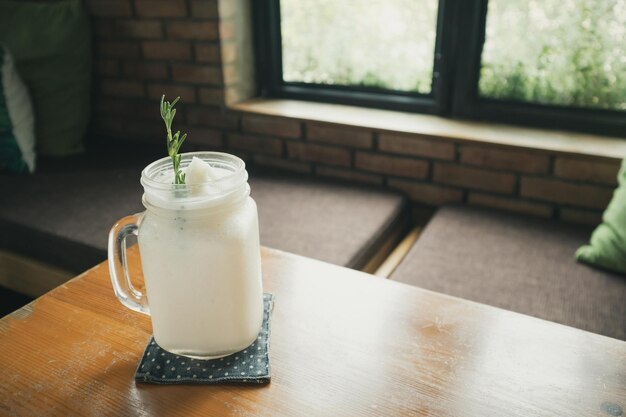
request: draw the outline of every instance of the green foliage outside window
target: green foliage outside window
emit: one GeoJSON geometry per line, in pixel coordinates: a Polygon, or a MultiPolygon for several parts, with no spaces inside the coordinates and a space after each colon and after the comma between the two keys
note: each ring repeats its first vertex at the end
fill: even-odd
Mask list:
{"type": "Polygon", "coordinates": [[[281,23],[283,70],[283,80],[290,82],[301,82],[318,84],[371,87],[428,94],[431,90],[434,56],[438,0],[281,0],[281,23]]]}
{"type": "MultiPolygon", "coordinates": [[[[616,110],[626,110],[626,0],[489,0],[478,88],[480,97],[554,105],[616,110]]],[[[426,94],[431,93],[438,6],[439,0],[280,0],[283,69],[283,81],[314,84],[373,87],[390,90],[426,94]]],[[[467,47],[461,38],[459,48],[467,47]]]]}
{"type": "Polygon", "coordinates": [[[488,8],[485,43],[483,51],[479,85],[480,96],[489,98],[524,101],[555,105],[620,110],[626,110],[626,0],[490,0],[488,8]]]}

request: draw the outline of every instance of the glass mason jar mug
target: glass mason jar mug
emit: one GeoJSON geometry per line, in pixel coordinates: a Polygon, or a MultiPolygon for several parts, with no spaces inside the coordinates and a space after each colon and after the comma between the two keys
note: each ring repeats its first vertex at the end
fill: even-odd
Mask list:
{"type": "Polygon", "coordinates": [[[109,235],[108,256],[110,273],[115,294],[124,306],[151,316],[154,339],[163,349],[177,354],[204,359],[225,356],[245,348],[255,340],[261,328],[263,313],[263,297],[257,207],[251,196],[244,161],[232,155],[214,152],[182,153],[181,168],[184,172],[195,156],[213,167],[213,178],[200,183],[172,185],[173,172],[171,159],[167,157],[154,162],[146,167],[141,174],[141,183],[144,187],[143,202],[146,212],[123,218],[114,225],[109,235]],[[137,235],[147,295],[134,288],[129,277],[126,261],[126,237],[132,234],[137,235]]]}

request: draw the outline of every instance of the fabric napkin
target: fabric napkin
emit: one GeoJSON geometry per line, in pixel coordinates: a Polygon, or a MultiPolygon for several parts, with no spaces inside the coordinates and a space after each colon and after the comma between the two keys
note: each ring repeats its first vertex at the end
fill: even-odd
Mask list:
{"type": "Polygon", "coordinates": [[[264,314],[262,328],[256,340],[249,346],[241,351],[219,359],[201,360],[178,355],[168,352],[159,347],[152,336],[136,369],[135,380],[142,383],[169,384],[191,383],[195,384],[238,383],[249,383],[262,384],[270,382],[271,372],[269,356],[270,320],[273,303],[273,294],[264,294],[264,314]]]}

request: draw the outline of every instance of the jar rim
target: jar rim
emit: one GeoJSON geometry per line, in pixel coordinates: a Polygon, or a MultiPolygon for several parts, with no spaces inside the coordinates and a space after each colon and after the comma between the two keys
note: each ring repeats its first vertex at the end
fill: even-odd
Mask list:
{"type": "Polygon", "coordinates": [[[204,151],[199,151],[195,152],[189,152],[181,154],[181,168],[187,167],[194,156],[209,163],[213,162],[213,166],[217,165],[232,172],[217,179],[211,179],[204,182],[190,185],[186,184],[174,184],[167,182],[158,181],[154,179],[155,175],[163,173],[165,171],[173,171],[173,166],[169,156],[157,160],[151,163],[144,168],[141,173],[141,184],[150,188],[163,191],[190,189],[194,187],[201,187],[205,185],[220,185],[223,189],[235,187],[242,182],[247,182],[247,175],[241,175],[245,173],[245,162],[238,157],[234,155],[222,152],[204,151]]]}
{"type": "Polygon", "coordinates": [[[221,152],[198,151],[181,154],[180,168],[184,169],[189,165],[194,157],[200,158],[215,168],[228,171],[225,175],[199,183],[189,184],[175,184],[171,183],[173,176],[173,165],[170,157],[165,157],[153,162],[144,168],[141,174],[141,183],[144,188],[144,195],[150,203],[161,208],[182,209],[200,208],[220,204],[238,194],[239,191],[247,187],[248,176],[244,161],[234,155],[221,152]]]}

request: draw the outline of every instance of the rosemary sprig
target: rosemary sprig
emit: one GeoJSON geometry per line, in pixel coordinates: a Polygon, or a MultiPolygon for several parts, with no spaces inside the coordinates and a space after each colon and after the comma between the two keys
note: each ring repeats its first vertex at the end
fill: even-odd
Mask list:
{"type": "Polygon", "coordinates": [[[179,101],[180,97],[178,97],[174,100],[171,103],[165,100],[165,95],[163,95],[161,99],[160,108],[160,114],[165,123],[167,132],[167,145],[168,153],[172,160],[173,168],[175,175],[174,180],[174,184],[185,184],[185,175],[180,168],[181,155],[178,154],[180,148],[187,136],[187,134],[180,135],[180,131],[178,131],[173,135],[171,129],[172,122],[176,114],[175,104],[179,101]]]}

